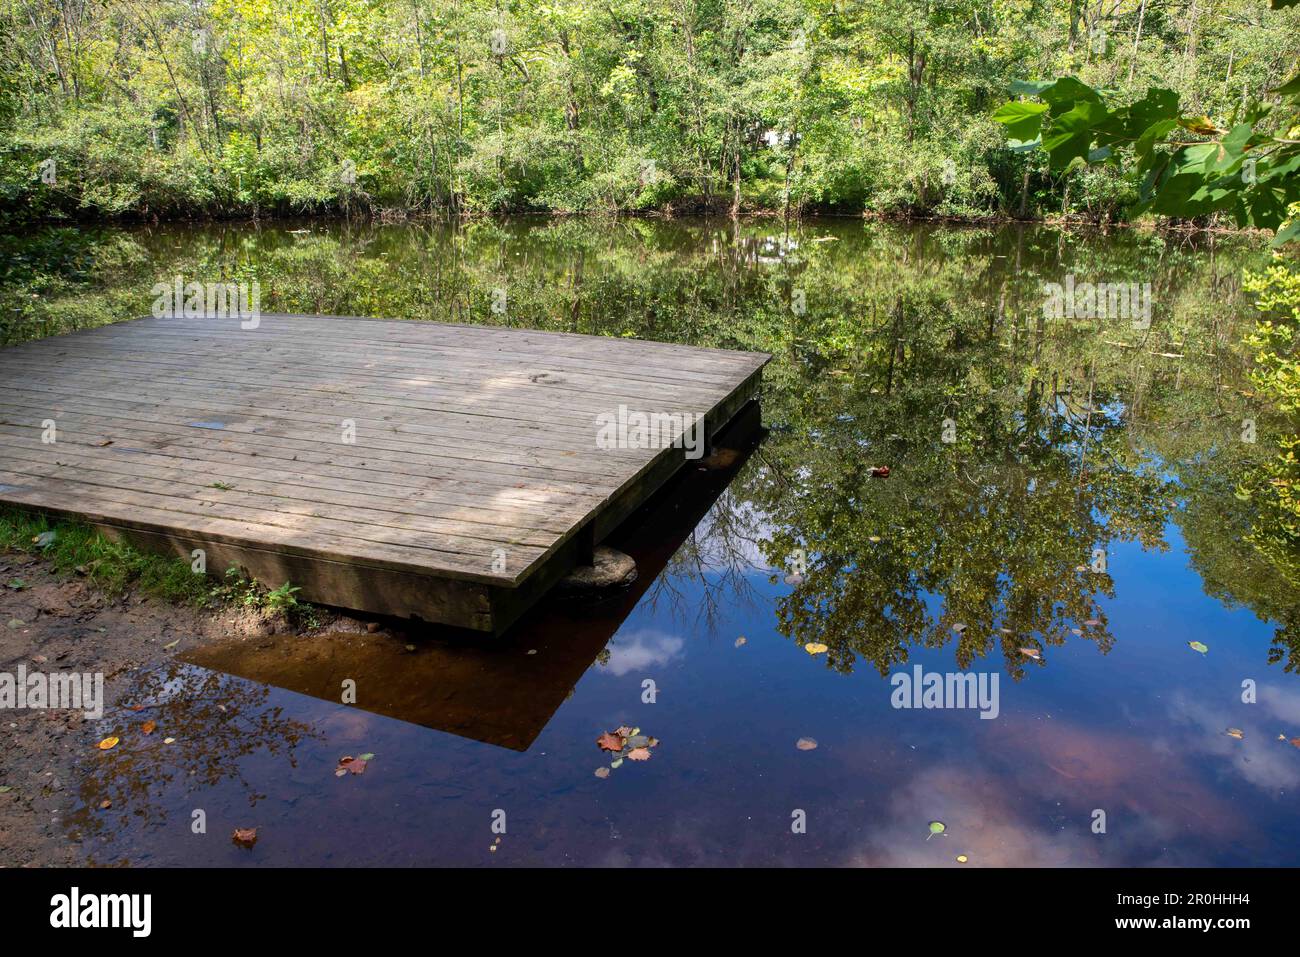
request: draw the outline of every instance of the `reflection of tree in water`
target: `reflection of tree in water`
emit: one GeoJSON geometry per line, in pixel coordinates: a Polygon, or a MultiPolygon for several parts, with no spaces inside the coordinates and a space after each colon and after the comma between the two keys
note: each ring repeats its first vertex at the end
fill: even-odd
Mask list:
{"type": "MultiPolygon", "coordinates": [[[[119,699],[116,711],[108,714],[121,741],[113,750],[99,751],[86,763],[79,787],[80,809],[68,817],[67,825],[90,848],[114,829],[164,824],[177,796],[168,792],[179,786],[190,792],[229,780],[238,784],[252,807],[265,797],[245,779],[240,760],[250,755],[287,756],[290,766],[296,766],[295,750],[302,740],[319,736],[307,723],[284,716],[282,708],[268,704],[271,687],[174,661],[162,669],[137,673],[119,699]],[[141,726],[149,720],[157,725],[146,735],[141,726]],[[112,802],[109,808],[101,809],[104,801],[112,802]]],[[[188,832],[189,820],[169,823],[188,832]]]]}
{"type": "Polygon", "coordinates": [[[1089,368],[1051,376],[1006,348],[982,316],[965,321],[952,310],[924,303],[918,315],[901,301],[902,324],[889,315],[863,349],[861,365],[847,373],[811,368],[805,384],[808,420],[791,434],[775,436],[764,449],[785,481],[742,481],[742,492],[761,506],[776,529],[765,549],[771,564],[786,566],[798,548],[807,554],[807,569],[792,593],[778,601],[779,629],[799,642],[824,642],[832,666],[848,673],[860,657],[885,674],[907,660],[911,646],[940,647],[954,640],[959,667],[1000,652],[1013,677],[1039,665],[1018,649],[1058,646],[1076,629],[1106,652],[1113,643],[1097,598],[1114,596],[1113,580],[1099,560],[1117,541],[1139,540],[1148,547],[1164,547],[1162,531],[1174,501],[1175,485],[1130,448],[1115,396],[1097,384],[1089,368]],[[872,465],[890,465],[889,479],[871,478],[872,465]],[[943,441],[943,419],[951,419],[954,442],[943,441]]]}
{"type": "MultiPolygon", "coordinates": [[[[680,626],[700,629],[714,635],[720,621],[735,616],[740,609],[755,607],[757,596],[748,576],[761,556],[762,527],[759,516],[727,490],[719,497],[706,516],[680,547],[644,596],[643,602],[653,613],[664,609],[680,626]]],[[[754,468],[756,463],[751,460],[741,473],[754,468]]]]}

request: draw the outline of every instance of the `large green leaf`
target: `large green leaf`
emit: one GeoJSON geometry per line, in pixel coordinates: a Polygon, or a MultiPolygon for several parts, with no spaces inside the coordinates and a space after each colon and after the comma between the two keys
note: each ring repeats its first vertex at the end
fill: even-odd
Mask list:
{"type": "Polygon", "coordinates": [[[1006,126],[1009,134],[1017,140],[1028,141],[1037,137],[1041,128],[1042,116],[1048,108],[1046,104],[1023,101],[1013,101],[1005,104],[993,114],[993,118],[1006,126]]]}

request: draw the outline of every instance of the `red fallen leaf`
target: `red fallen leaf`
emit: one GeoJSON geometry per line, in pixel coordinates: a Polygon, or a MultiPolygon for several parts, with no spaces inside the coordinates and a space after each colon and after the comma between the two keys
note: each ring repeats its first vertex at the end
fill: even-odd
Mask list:
{"type": "Polygon", "coordinates": [[[874,467],[871,467],[869,471],[870,476],[874,478],[888,478],[891,470],[888,466],[878,466],[874,467]]]}
{"type": "Polygon", "coordinates": [[[141,726],[142,733],[146,735],[152,734],[156,728],[156,722],[151,719],[144,722],[141,726]]]}
{"type": "Polygon", "coordinates": [[[596,742],[601,749],[613,752],[618,752],[622,750],[625,739],[620,735],[615,732],[606,732],[599,737],[596,742]]]}
{"type": "Polygon", "coordinates": [[[1295,747],[1300,748],[1300,737],[1289,739],[1289,743],[1295,747]]]}
{"type": "Polygon", "coordinates": [[[137,712],[144,710],[144,706],[139,704],[135,704],[128,707],[130,711],[137,712]]]}
{"type": "Polygon", "coordinates": [[[629,760],[640,761],[648,760],[651,756],[651,751],[646,747],[638,747],[630,750],[626,755],[629,760]]]}
{"type": "Polygon", "coordinates": [[[247,848],[251,848],[256,842],[258,828],[235,828],[232,838],[234,844],[247,848]]]}
{"type": "Polygon", "coordinates": [[[625,738],[632,736],[634,729],[628,726],[621,726],[613,732],[625,738]]]}

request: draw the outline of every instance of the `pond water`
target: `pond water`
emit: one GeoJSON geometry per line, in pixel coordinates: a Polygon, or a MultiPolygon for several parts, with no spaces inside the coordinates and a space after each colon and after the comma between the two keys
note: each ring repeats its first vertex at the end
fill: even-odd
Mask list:
{"type": "Polygon", "coordinates": [[[779,223],[532,220],[469,225],[298,223],[44,233],[10,244],[0,332],[8,342],[148,312],[156,281],[257,281],[262,309],[493,323],[768,351],[761,441],[736,435],[737,461],[725,472],[692,471],[617,536],[643,570],[633,590],[597,602],[551,599],[499,642],[469,646],[432,631],[280,639],[186,656],[169,667],[119,679],[119,708],[104,718],[105,730],[152,712],[163,734],[87,761],[67,826],[93,863],[260,865],[1300,865],[1300,597],[1269,544],[1273,528],[1237,490],[1295,430],[1251,394],[1244,337],[1255,317],[1239,280],[1265,253],[1244,240],[1016,227],[964,229],[813,220],[787,233],[779,223]],[[1150,320],[1044,314],[1044,283],[1149,283],[1150,320]],[[612,763],[596,739],[622,725],[657,739],[649,760],[612,763]],[[912,695],[917,670],[957,689],[950,675],[972,675],[985,701],[912,695]],[[360,675],[357,706],[334,701],[340,675],[360,675]],[[365,773],[336,775],[341,757],[366,755],[365,773]],[[235,846],[232,829],[258,827],[255,848],[235,846]],[[196,809],[206,816],[207,836],[191,833],[196,809]]]}

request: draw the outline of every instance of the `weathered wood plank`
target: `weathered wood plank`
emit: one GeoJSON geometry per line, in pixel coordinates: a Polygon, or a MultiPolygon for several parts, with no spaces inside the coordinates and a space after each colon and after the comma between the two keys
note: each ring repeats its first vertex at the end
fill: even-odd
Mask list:
{"type": "Polygon", "coordinates": [[[512,621],[685,463],[680,446],[598,448],[598,417],[624,407],[641,413],[702,414],[707,436],[756,396],[765,355],[566,333],[360,318],[263,316],[256,330],[241,329],[237,319],[143,319],[28,343],[0,352],[0,501],[84,519],[145,546],[186,555],[203,547],[215,571],[235,563],[273,586],[291,580],[309,600],[496,632],[512,621]],[[345,421],[356,430],[347,442],[339,432],[345,421]],[[50,419],[57,429],[55,442],[46,441],[50,419]]]}

